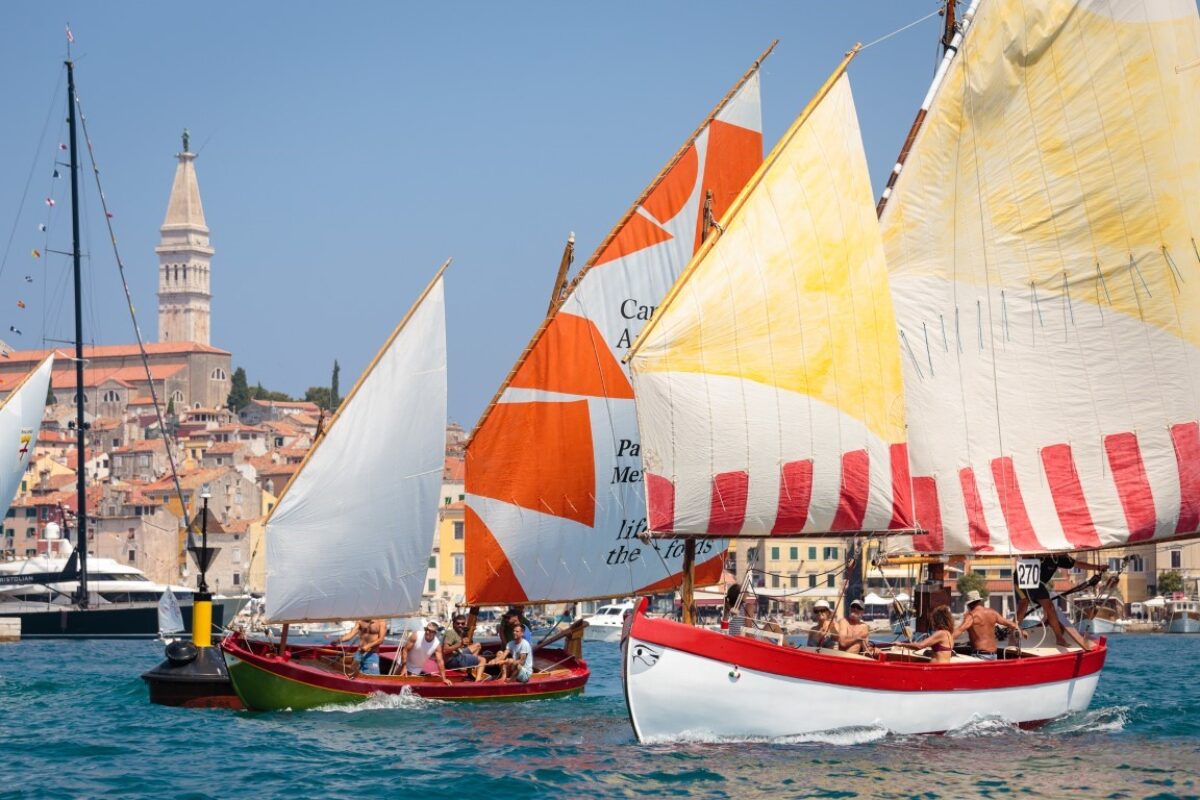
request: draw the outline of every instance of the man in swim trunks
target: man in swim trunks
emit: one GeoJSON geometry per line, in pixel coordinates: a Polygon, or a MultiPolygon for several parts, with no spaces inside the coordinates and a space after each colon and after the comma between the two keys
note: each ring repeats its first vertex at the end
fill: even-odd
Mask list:
{"type": "Polygon", "coordinates": [[[451,628],[445,633],[442,646],[442,650],[445,666],[450,669],[470,670],[474,681],[482,681],[486,664],[479,654],[480,646],[470,641],[468,634],[468,623],[466,615],[460,613],[454,615],[451,628]]]}
{"type": "Polygon", "coordinates": [[[975,656],[982,659],[993,660],[997,658],[997,643],[994,628],[999,625],[1019,632],[1022,637],[1028,637],[1028,632],[1020,629],[1016,623],[1009,620],[983,604],[980,592],[972,589],[965,595],[967,610],[958,626],[953,632],[954,639],[966,631],[975,656]]]}
{"type": "Polygon", "coordinates": [[[363,619],[357,621],[352,629],[333,643],[337,644],[359,638],[359,644],[354,656],[356,663],[355,676],[362,673],[379,673],[378,649],[384,640],[385,628],[383,619],[363,619]]]}
{"type": "Polygon", "coordinates": [[[849,603],[846,618],[838,621],[836,631],[838,648],[846,652],[873,655],[874,649],[869,640],[869,628],[862,618],[865,607],[861,600],[855,599],[849,603]]]}

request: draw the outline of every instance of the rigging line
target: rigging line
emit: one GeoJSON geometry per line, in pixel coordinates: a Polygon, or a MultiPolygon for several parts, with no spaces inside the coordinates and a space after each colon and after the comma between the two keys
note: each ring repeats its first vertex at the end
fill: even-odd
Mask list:
{"type": "Polygon", "coordinates": [[[53,91],[50,105],[39,136],[38,142],[17,210],[3,256],[0,259],[0,276],[3,275],[15,236],[20,223],[21,211],[24,207],[28,196],[28,192],[40,159],[40,153],[48,127],[58,103],[58,96],[66,69],[62,69],[53,91]]]}
{"type": "Polygon", "coordinates": [[[939,16],[943,13],[943,9],[939,8],[938,9],[897,29],[861,46],[860,50],[865,50],[873,46],[889,39],[935,16],[939,16]]]}
{"type": "Polygon", "coordinates": [[[138,323],[130,289],[114,231],[112,219],[101,183],[99,170],[87,125],[87,118],[77,93],[73,100],[78,109],[83,134],[108,232],[132,323],[160,431],[180,506],[188,547],[195,541],[187,505],[178,474],[178,466],[164,419],[163,410],[156,391],[145,345],[138,323]]]}

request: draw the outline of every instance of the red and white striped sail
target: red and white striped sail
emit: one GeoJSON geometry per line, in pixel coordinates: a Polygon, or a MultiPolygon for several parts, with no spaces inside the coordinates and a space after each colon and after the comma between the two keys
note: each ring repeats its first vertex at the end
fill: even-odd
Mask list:
{"type": "Polygon", "coordinates": [[[637,343],[631,360],[644,448],[650,523],[655,532],[708,536],[762,536],[907,528],[910,523],[901,368],[883,250],[852,94],[843,64],[791,127],[734,204],[719,237],[711,237],[668,296],[637,343]]]}
{"type": "MultiPolygon", "coordinates": [[[[643,545],[636,536],[647,528],[641,450],[629,377],[620,360],[699,245],[706,194],[712,192],[714,213],[723,213],[762,159],[759,78],[757,64],[693,135],[584,266],[562,305],[547,319],[475,430],[466,454],[466,595],[470,603],[537,602],[619,596],[675,585],[681,566],[682,544],[643,545]]],[[[723,545],[712,541],[701,546],[698,579],[701,583],[719,578],[723,545]]]]}
{"type": "Polygon", "coordinates": [[[1193,0],[984,0],[933,104],[883,214],[884,239],[901,341],[916,518],[925,532],[914,544],[928,551],[1020,553],[1103,547],[1192,534],[1200,527],[1200,255],[1200,23],[1193,0]]]}

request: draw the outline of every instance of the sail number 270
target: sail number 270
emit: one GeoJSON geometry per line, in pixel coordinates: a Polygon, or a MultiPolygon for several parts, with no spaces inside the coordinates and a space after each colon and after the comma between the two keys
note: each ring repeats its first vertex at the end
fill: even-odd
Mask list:
{"type": "Polygon", "coordinates": [[[1026,589],[1037,588],[1041,582],[1041,562],[1037,559],[1021,559],[1017,561],[1016,568],[1017,584],[1019,588],[1026,589]]]}

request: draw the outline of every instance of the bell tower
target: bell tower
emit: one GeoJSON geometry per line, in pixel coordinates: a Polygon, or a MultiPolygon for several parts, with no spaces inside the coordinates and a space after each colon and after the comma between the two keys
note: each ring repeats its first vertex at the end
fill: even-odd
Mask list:
{"type": "Polygon", "coordinates": [[[214,250],[209,243],[209,231],[205,221],[194,163],[197,154],[190,152],[188,132],[185,128],[182,138],[182,151],[176,155],[178,161],[159,244],[155,249],[159,260],[159,289],[158,338],[160,342],[190,342],[210,345],[210,263],[214,250]]]}

